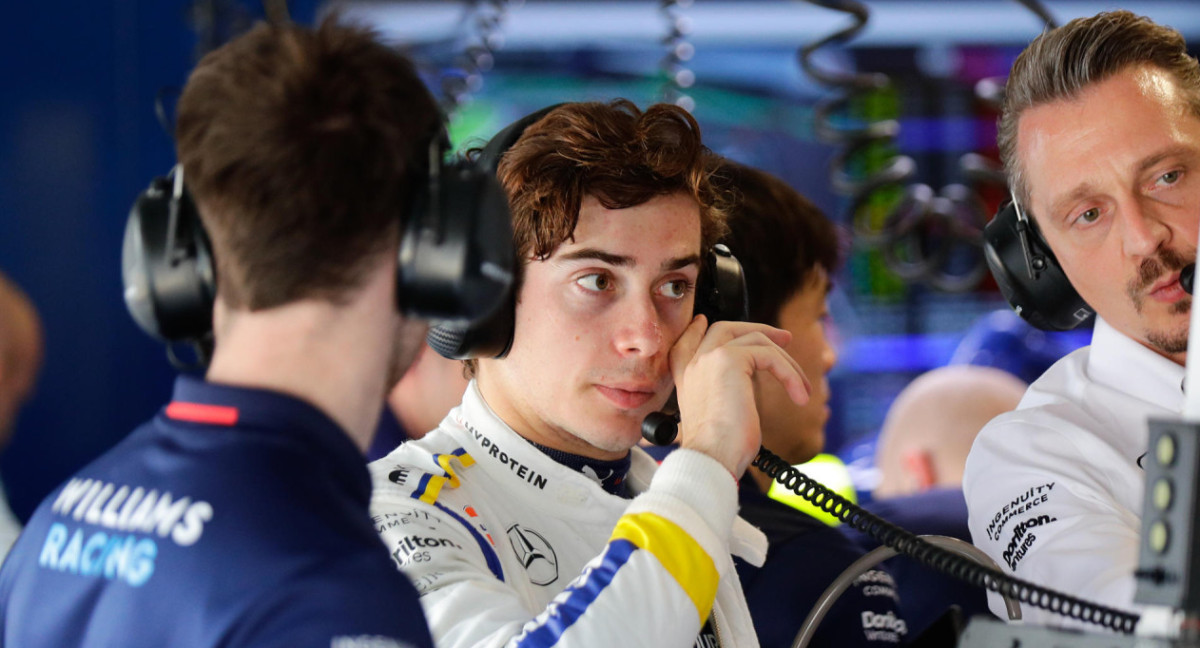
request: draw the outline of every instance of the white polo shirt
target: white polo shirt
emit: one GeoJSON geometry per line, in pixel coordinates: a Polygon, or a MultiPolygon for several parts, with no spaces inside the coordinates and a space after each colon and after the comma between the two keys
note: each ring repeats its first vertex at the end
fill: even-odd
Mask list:
{"type": "MultiPolygon", "coordinates": [[[[967,460],[963,483],[973,541],[1010,574],[1043,586],[1113,607],[1132,611],[1145,474],[1138,463],[1146,451],[1149,418],[1178,418],[1182,412],[1184,367],[1164,358],[1097,318],[1091,346],[1079,349],[1057,362],[1030,386],[1016,410],[995,418],[979,434],[967,460]]],[[[1082,627],[1080,623],[1028,605],[1022,605],[1023,619],[1030,624],[1082,627]]],[[[1000,597],[990,593],[989,606],[1000,618],[1006,618],[1000,597]]]]}

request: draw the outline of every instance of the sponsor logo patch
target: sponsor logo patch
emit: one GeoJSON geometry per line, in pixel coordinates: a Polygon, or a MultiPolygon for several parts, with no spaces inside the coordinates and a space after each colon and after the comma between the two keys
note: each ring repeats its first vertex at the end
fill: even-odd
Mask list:
{"type": "Polygon", "coordinates": [[[526,570],[531,582],[540,586],[548,585],[556,581],[559,576],[556,553],[544,536],[534,530],[515,524],[507,530],[507,536],[514,551],[526,570]]]}

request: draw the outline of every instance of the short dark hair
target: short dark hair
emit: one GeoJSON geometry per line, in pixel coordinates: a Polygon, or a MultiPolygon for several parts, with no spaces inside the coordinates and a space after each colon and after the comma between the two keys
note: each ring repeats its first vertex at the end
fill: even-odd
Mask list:
{"type": "Polygon", "coordinates": [[[584,196],[593,195],[609,210],[638,206],[658,196],[680,192],[690,195],[700,207],[702,250],[716,243],[725,231],[726,198],[710,181],[720,159],[702,144],[698,124],[686,110],[670,104],[655,104],[643,112],[628,100],[618,99],[610,103],[588,102],[563,104],[529,127],[501,159],[497,173],[510,199],[516,248],[519,259],[546,258],[573,235],[584,196]]]}
{"type": "Polygon", "coordinates": [[[437,105],[410,63],[401,53],[380,43],[371,31],[338,23],[335,15],[314,29],[293,25],[261,24],[204,57],[189,78],[178,103],[177,147],[185,178],[214,246],[221,297],[229,306],[259,310],[310,297],[341,304],[347,292],[360,287],[370,269],[397,243],[406,207],[427,164],[429,145],[442,127],[437,105]]]}
{"type": "Polygon", "coordinates": [[[1059,100],[1076,98],[1087,86],[1103,81],[1132,66],[1151,65],[1170,73],[1185,93],[1192,112],[1200,118],[1200,64],[1187,53],[1185,40],[1178,31],[1155,23],[1148,18],[1122,10],[1075,19],[1036,38],[1016,59],[1006,84],[1004,104],[998,127],[998,144],[1010,185],[1021,202],[1029,203],[1028,186],[1016,154],[1017,134],[1020,117],[1027,109],[1059,100]]]}
{"type": "Polygon", "coordinates": [[[806,286],[819,268],[831,276],[840,264],[840,242],[836,226],[818,207],[779,178],[763,171],[728,160],[721,169],[720,176],[733,189],[738,201],[728,217],[729,232],[724,241],[742,265],[747,285],[750,321],[777,325],[785,302],[806,286]]]}

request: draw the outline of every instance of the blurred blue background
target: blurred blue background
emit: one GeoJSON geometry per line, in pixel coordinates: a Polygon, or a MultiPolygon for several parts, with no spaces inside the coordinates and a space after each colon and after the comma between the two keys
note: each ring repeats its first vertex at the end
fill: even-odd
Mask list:
{"type": "MultiPolygon", "coordinates": [[[[0,52],[7,62],[0,105],[0,268],[31,294],[46,328],[46,362],[34,398],[21,413],[12,443],[0,458],[0,469],[14,511],[22,518],[68,474],[112,445],[166,403],[174,374],[159,344],[141,334],[123,308],[119,260],[121,237],[130,204],[151,179],[174,164],[172,142],[155,117],[155,98],[162,89],[181,86],[198,55],[264,14],[262,4],[232,0],[185,2],[100,0],[62,3],[8,3],[0,52]]],[[[503,8],[489,43],[494,65],[472,81],[451,121],[457,144],[489,135],[520,115],[556,101],[627,97],[644,106],[672,92],[688,96],[712,149],[780,175],[850,229],[846,198],[832,191],[828,166],[838,147],[818,140],[813,129],[813,107],[833,92],[804,75],[796,61],[796,48],[848,23],[842,14],[799,1],[701,2],[677,8],[688,28],[680,40],[695,51],[683,61],[663,62],[672,19],[650,0],[593,1],[530,1],[519,7],[504,3],[475,3],[503,8]],[[682,88],[667,81],[682,68],[695,75],[695,85],[682,88]]],[[[1009,0],[874,0],[868,28],[848,46],[828,49],[817,60],[828,69],[887,72],[894,85],[851,108],[860,119],[899,118],[902,129],[893,146],[880,148],[881,159],[902,152],[917,162],[919,180],[936,188],[962,180],[959,159],[966,152],[994,155],[994,114],[974,93],[978,80],[1004,74],[1018,50],[1042,29],[1031,11],[1009,0]]],[[[829,450],[851,459],[871,442],[891,398],[918,372],[948,362],[970,327],[983,315],[1003,306],[989,278],[964,292],[950,293],[895,275],[875,250],[853,247],[831,302],[841,344],[841,364],[832,376],[835,398],[829,450]]],[[[438,95],[447,77],[463,76],[457,62],[479,33],[471,3],[379,1],[341,4],[347,17],[375,25],[392,41],[411,50],[438,95]]],[[[1046,2],[1058,21],[1120,5],[1175,27],[1200,44],[1200,10],[1194,0],[1129,1],[1124,3],[1046,2]]],[[[1054,355],[1085,342],[1087,332],[1034,339],[1037,347],[1054,355]]],[[[287,3],[292,19],[309,24],[328,7],[314,0],[287,3]]],[[[977,188],[990,209],[1003,193],[997,187],[977,188]]],[[[951,253],[948,267],[973,263],[971,250],[951,253]]]]}

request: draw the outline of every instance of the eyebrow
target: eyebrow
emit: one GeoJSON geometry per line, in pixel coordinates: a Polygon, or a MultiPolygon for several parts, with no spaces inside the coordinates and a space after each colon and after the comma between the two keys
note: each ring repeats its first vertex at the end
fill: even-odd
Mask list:
{"type": "Polygon", "coordinates": [[[1076,202],[1096,192],[1095,186],[1090,183],[1086,182],[1078,186],[1068,194],[1060,198],[1051,204],[1049,217],[1057,221],[1061,221],[1064,219],[1058,216],[1065,208],[1069,204],[1076,202]]]}
{"type": "MultiPolygon", "coordinates": [[[[1173,157],[1195,156],[1196,152],[1193,148],[1182,144],[1177,144],[1142,159],[1136,166],[1136,173],[1140,175],[1164,160],[1173,157]]],[[[1096,192],[1095,186],[1086,182],[1077,187],[1068,194],[1051,204],[1051,217],[1059,213],[1066,205],[1084,198],[1096,192]]]]}
{"type": "MultiPolygon", "coordinates": [[[[562,261],[568,261],[593,260],[617,267],[631,267],[635,265],[635,260],[629,256],[615,254],[592,248],[584,248],[570,252],[565,253],[558,258],[562,261]]],[[[697,254],[665,260],[661,266],[663,271],[677,270],[694,264],[699,265],[700,258],[697,254]]]]}
{"type": "Polygon", "coordinates": [[[1193,148],[1182,144],[1175,144],[1156,154],[1150,156],[1142,160],[1138,165],[1137,169],[1139,173],[1142,173],[1166,159],[1173,157],[1185,157],[1190,155],[1194,156],[1196,152],[1193,148]]]}

